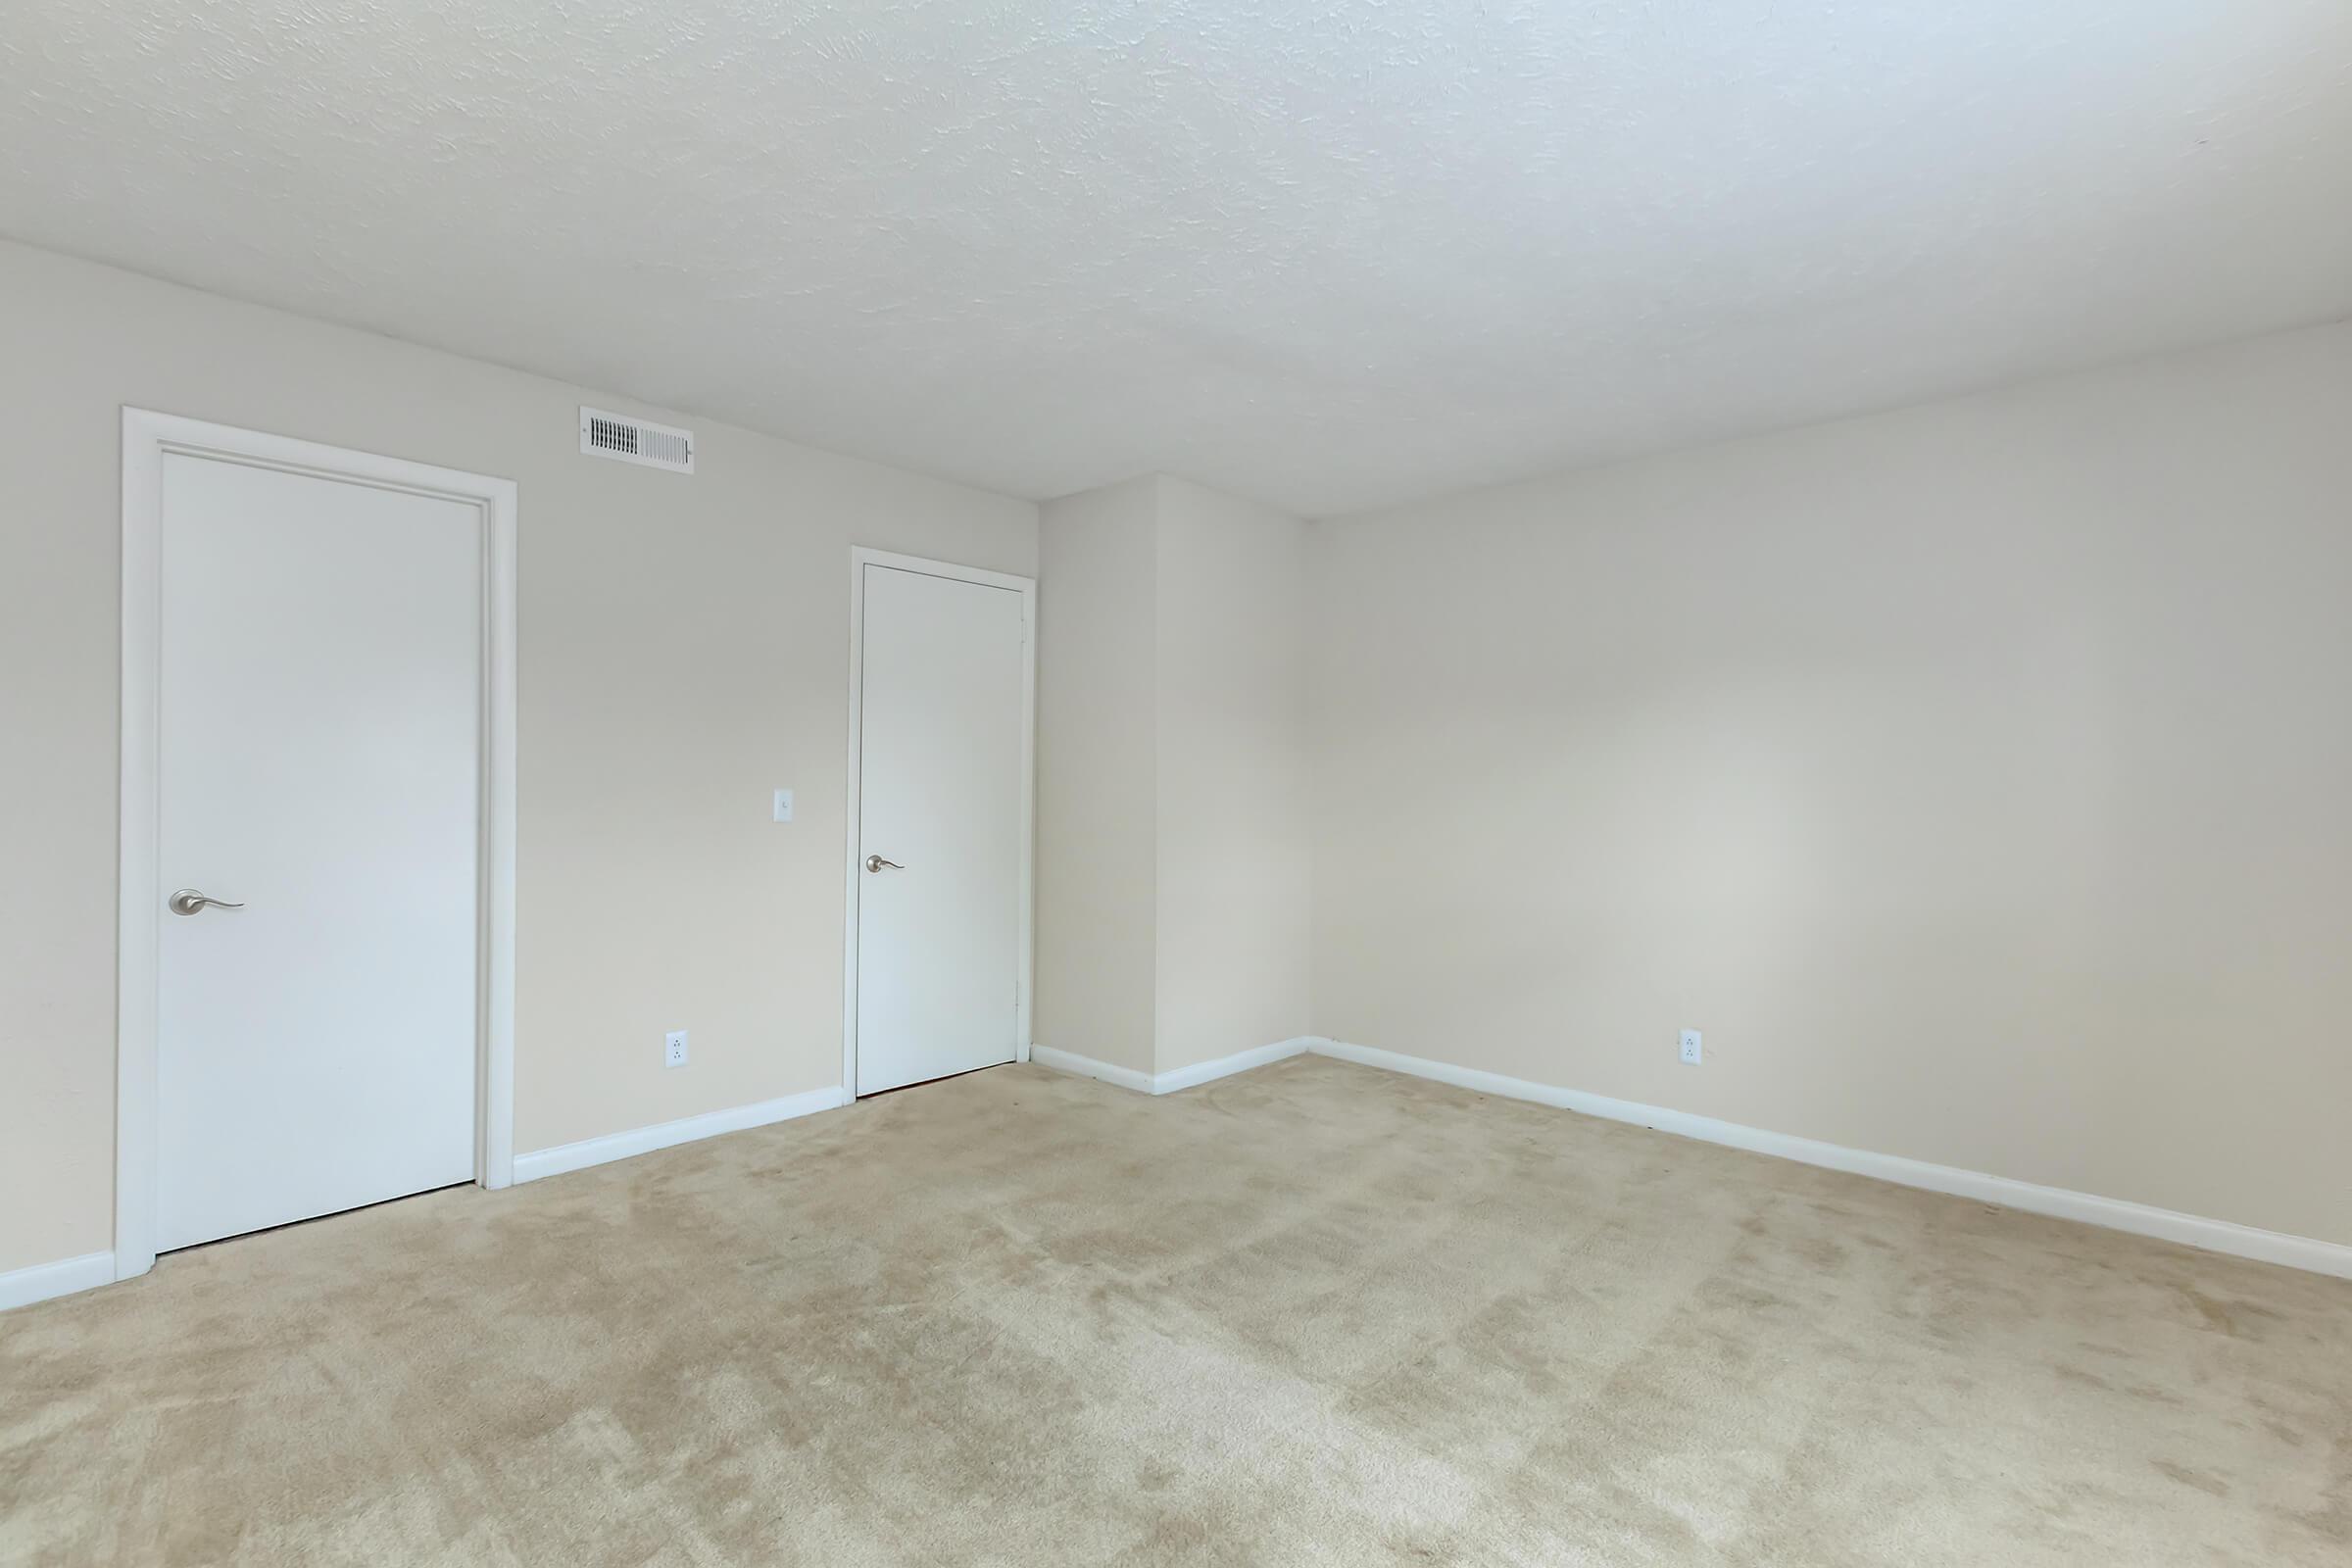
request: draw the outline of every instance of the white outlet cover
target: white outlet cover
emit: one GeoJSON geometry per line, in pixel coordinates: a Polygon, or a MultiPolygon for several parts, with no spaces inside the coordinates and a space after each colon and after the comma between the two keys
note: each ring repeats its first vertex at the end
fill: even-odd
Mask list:
{"type": "Polygon", "coordinates": [[[790,823],[793,819],[794,792],[786,787],[774,790],[773,801],[773,820],[779,823],[790,823]]]}
{"type": "Polygon", "coordinates": [[[682,1029],[665,1032],[664,1065],[670,1067],[679,1067],[687,1064],[689,1057],[688,1031],[682,1029]]]}
{"type": "Polygon", "coordinates": [[[1702,1062],[1702,1032],[1695,1029],[1683,1029],[1680,1034],[1680,1058],[1685,1064],[1697,1065],[1702,1062]]]}

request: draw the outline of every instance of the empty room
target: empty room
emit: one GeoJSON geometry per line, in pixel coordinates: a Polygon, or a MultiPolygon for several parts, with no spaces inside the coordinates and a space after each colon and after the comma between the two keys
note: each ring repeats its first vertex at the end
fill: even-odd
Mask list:
{"type": "Polygon", "coordinates": [[[2352,14],[2344,0],[1999,0],[1946,7],[1805,3],[719,3],[595,9],[541,0],[15,0],[0,45],[0,1568],[70,1565],[1685,1565],[2345,1568],[2352,1543],[2352,14]]]}

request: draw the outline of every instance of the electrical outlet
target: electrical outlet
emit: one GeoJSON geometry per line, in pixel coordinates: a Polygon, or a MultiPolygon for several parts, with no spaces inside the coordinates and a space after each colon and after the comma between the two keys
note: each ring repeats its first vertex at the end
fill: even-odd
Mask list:
{"type": "Polygon", "coordinates": [[[1701,1031],[1694,1029],[1685,1029],[1680,1032],[1680,1061],[1688,1065],[1700,1065],[1702,1060],[1702,1040],[1701,1031]]]}
{"type": "Polygon", "coordinates": [[[669,1031],[665,1034],[664,1066],[673,1068],[687,1065],[689,1057],[688,1031],[681,1029],[669,1031]]]}

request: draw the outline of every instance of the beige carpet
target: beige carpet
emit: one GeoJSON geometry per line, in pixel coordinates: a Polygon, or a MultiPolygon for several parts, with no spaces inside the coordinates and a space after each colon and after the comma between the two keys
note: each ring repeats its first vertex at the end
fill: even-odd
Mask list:
{"type": "Polygon", "coordinates": [[[1507,1564],[2331,1564],[2352,1563],[2352,1285],[1938,1198],[1318,1059],[1299,1059],[1163,1100],[1012,1067],[495,1195],[461,1189],[165,1258],[150,1278],[0,1316],[0,1559],[11,1563],[1507,1564]]]}

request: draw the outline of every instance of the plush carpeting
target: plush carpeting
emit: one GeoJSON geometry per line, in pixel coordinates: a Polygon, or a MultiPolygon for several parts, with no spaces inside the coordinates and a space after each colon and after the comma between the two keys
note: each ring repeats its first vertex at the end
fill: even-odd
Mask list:
{"type": "Polygon", "coordinates": [[[1944,1199],[1319,1059],[1298,1059],[1164,1100],[1011,1067],[498,1194],[459,1189],[167,1257],[149,1278],[0,1316],[0,1561],[44,1563],[1372,1564],[2343,1564],[2352,1560],[2352,1285],[1944,1199]]]}

